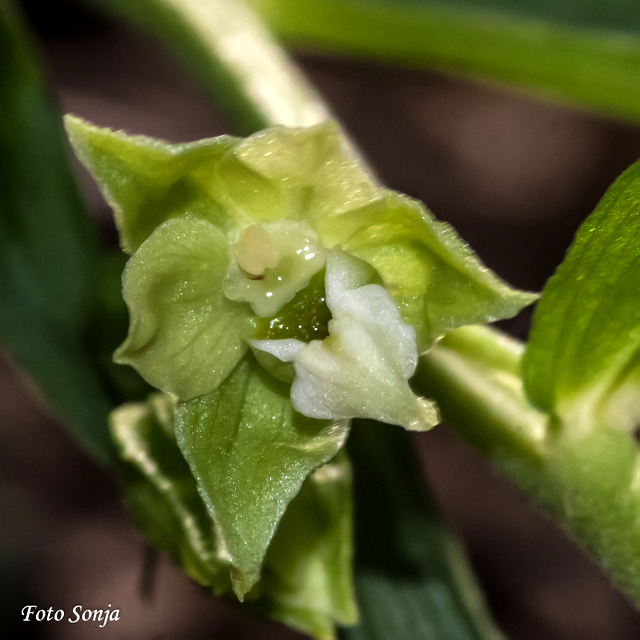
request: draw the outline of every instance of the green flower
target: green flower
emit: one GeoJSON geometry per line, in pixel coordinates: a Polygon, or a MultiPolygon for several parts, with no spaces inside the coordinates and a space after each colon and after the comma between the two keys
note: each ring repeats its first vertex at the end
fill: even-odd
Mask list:
{"type": "Polygon", "coordinates": [[[225,137],[180,146],[97,128],[69,116],[66,124],[75,150],[114,209],[123,249],[131,255],[123,276],[123,294],[130,313],[130,333],[115,355],[116,362],[133,366],[151,385],[176,397],[175,438],[187,460],[229,560],[234,589],[241,598],[258,580],[266,550],[288,505],[310,473],[333,458],[346,439],[350,417],[368,417],[414,429],[425,429],[437,423],[437,410],[429,400],[417,397],[408,385],[421,353],[454,327],[510,317],[533,300],[533,295],[512,290],[483,266],[450,227],[434,220],[422,204],[394,192],[378,188],[345,148],[336,125],[329,123],[306,129],[273,128],[244,139],[225,137]]]}

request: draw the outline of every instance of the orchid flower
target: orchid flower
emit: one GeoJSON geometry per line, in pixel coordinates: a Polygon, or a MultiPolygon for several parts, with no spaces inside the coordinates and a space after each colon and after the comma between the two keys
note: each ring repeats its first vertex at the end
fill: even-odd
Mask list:
{"type": "MultiPolygon", "coordinates": [[[[218,550],[238,598],[255,595],[269,545],[290,502],[299,493],[305,479],[335,458],[345,441],[352,418],[370,418],[415,430],[426,430],[438,422],[438,411],[430,400],[416,396],[409,385],[420,356],[448,331],[465,324],[482,323],[512,316],[535,297],[512,289],[483,266],[449,226],[436,221],[422,204],[395,192],[378,188],[346,148],[338,129],[332,122],[305,129],[272,128],[244,139],[226,136],[178,146],[95,127],[69,116],[66,125],[77,155],[93,175],[113,209],[123,249],[131,255],[123,275],[123,295],[131,316],[128,336],[115,355],[116,362],[133,366],[147,382],[172,397],[172,430],[216,529],[218,550]]],[[[150,412],[142,409],[117,413],[115,437],[120,443],[141,433],[132,427],[150,412]]],[[[342,585],[340,603],[322,614],[344,624],[354,620],[351,591],[342,585]]],[[[343,560],[342,574],[349,575],[348,553],[340,553],[343,560]]],[[[348,528],[341,527],[341,544],[349,544],[348,528]]],[[[317,482],[328,482],[332,475],[323,475],[317,482]]],[[[322,584],[335,584],[325,575],[322,584]]]]}

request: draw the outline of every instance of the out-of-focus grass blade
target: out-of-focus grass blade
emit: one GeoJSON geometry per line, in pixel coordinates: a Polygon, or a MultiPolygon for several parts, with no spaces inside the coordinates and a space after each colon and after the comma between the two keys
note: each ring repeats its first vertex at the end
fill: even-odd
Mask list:
{"type": "Polygon", "coordinates": [[[587,0],[453,0],[449,2],[425,0],[250,0],[274,31],[287,40],[301,47],[459,73],[518,85],[540,96],[638,122],[640,118],[640,5],[622,0],[598,2],[587,0]]]}
{"type": "Polygon", "coordinates": [[[95,238],[75,183],[66,150],[61,118],[47,93],[35,59],[17,15],[8,1],[0,4],[0,341],[12,357],[32,378],[54,412],[98,459],[107,460],[110,450],[106,420],[110,402],[81,343],[92,301],[91,284],[96,254],[95,238]]]}
{"type": "Polygon", "coordinates": [[[436,508],[426,495],[408,435],[400,429],[373,422],[355,421],[348,446],[354,470],[355,490],[356,567],[355,571],[357,598],[360,611],[359,627],[341,629],[341,640],[499,640],[503,637],[491,621],[458,542],[442,523],[436,508]]]}

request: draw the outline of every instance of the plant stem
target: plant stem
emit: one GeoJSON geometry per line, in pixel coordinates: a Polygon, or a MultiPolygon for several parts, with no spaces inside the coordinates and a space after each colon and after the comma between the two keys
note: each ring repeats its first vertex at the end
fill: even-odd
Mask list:
{"type": "Polygon", "coordinates": [[[421,357],[419,367],[413,382],[419,393],[436,399],[444,417],[466,439],[491,459],[503,459],[505,455],[535,464],[542,460],[548,428],[548,416],[532,407],[524,393],[520,371],[523,345],[493,329],[481,326],[468,326],[452,331],[432,350],[421,357]]]}
{"type": "Polygon", "coordinates": [[[113,13],[117,13],[159,37],[167,43],[233,120],[239,133],[246,134],[279,124],[296,127],[310,126],[328,120],[331,116],[329,109],[302,73],[270,36],[263,24],[244,3],[232,0],[88,0],[113,13]]]}

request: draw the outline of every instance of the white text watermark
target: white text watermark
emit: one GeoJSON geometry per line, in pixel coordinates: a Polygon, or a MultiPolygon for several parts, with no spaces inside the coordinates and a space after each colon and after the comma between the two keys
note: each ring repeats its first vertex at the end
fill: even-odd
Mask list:
{"type": "Polygon", "coordinates": [[[109,622],[114,622],[120,620],[120,610],[111,608],[111,604],[105,609],[95,609],[85,608],[81,605],[74,606],[69,615],[62,609],[54,609],[52,606],[47,609],[40,608],[36,605],[27,605],[22,608],[21,613],[23,622],[60,622],[65,620],[72,624],[80,622],[91,622],[98,623],[98,627],[103,627],[109,622]]]}

